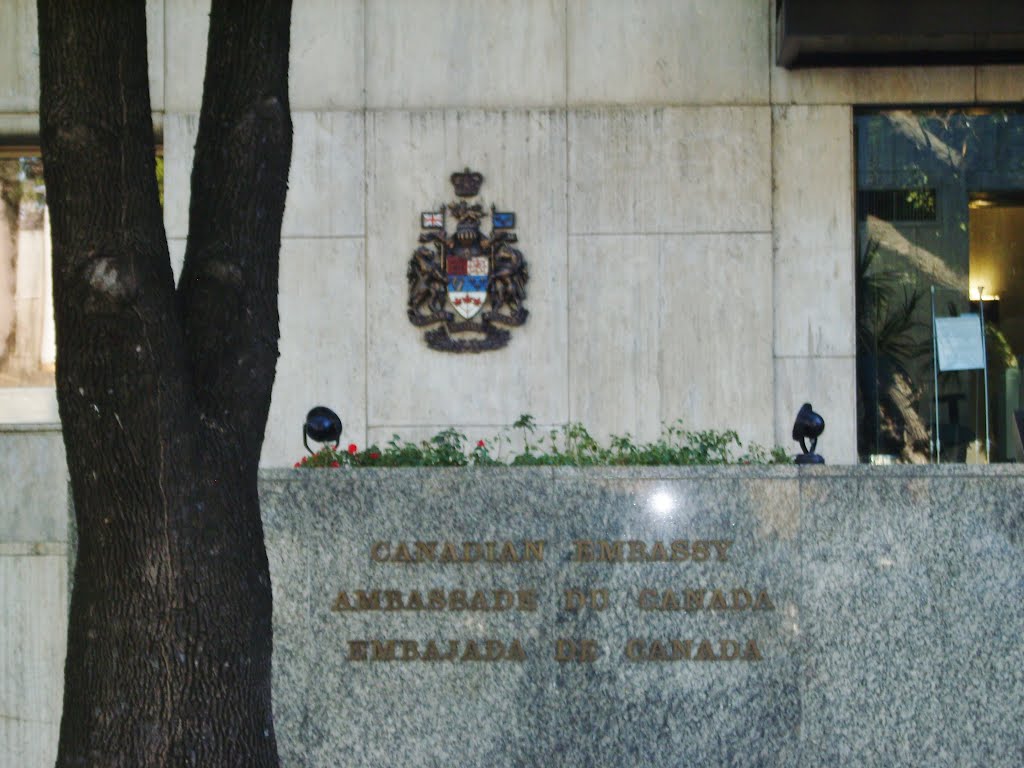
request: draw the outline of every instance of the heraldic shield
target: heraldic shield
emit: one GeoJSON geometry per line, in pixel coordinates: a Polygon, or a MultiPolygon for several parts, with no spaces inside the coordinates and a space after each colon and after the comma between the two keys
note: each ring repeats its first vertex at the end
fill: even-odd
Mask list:
{"type": "MultiPolygon", "coordinates": [[[[506,327],[523,325],[528,315],[524,305],[528,272],[523,254],[512,245],[517,242],[514,213],[499,211],[492,205],[488,215],[481,204],[460,200],[421,214],[420,246],[413,253],[407,273],[409,288],[408,317],[415,326],[438,325],[424,335],[427,343],[433,349],[452,352],[478,352],[501,348],[507,344],[511,334],[506,327]],[[486,235],[481,229],[483,221],[490,217],[491,233],[486,235]],[[449,232],[449,217],[454,220],[454,231],[449,232]]],[[[450,177],[459,198],[475,198],[483,180],[482,174],[466,169],[450,177]]]]}
{"type": "Polygon", "coordinates": [[[457,313],[468,320],[480,312],[487,297],[487,286],[489,282],[490,260],[487,256],[477,255],[460,255],[457,248],[454,253],[447,255],[445,259],[448,298],[457,313]]]}

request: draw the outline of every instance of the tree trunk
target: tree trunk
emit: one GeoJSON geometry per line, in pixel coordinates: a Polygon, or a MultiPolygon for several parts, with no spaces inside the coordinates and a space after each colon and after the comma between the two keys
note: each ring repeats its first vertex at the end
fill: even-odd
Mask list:
{"type": "Polygon", "coordinates": [[[41,138],[52,227],[58,397],[80,541],[72,593],[58,766],[277,766],[271,707],[271,590],[256,488],[257,469],[276,362],[278,252],[292,142],[287,83],[290,5],[286,0],[212,1],[206,80],[193,175],[189,239],[181,285],[174,287],[158,196],[146,56],[145,3],[84,3],[79,0],[39,0],[41,138]]]}

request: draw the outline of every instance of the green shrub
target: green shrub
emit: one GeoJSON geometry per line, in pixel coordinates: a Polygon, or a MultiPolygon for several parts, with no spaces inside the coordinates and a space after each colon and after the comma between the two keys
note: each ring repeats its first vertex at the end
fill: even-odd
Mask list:
{"type": "Polygon", "coordinates": [[[680,422],[666,426],[658,439],[650,443],[635,443],[629,435],[612,436],[607,447],[598,443],[581,423],[570,423],[539,437],[533,416],[523,414],[511,427],[521,433],[523,450],[502,460],[502,455],[512,442],[507,430],[490,441],[480,440],[467,452],[467,437],[451,427],[418,444],[405,442],[396,434],[383,448],[375,444],[361,451],[352,443],[344,449],[327,446],[296,463],[296,468],[369,467],[552,466],[671,466],[790,463],[791,459],[782,448],[767,449],[752,443],[745,451],[735,431],[687,431],[680,422]]]}

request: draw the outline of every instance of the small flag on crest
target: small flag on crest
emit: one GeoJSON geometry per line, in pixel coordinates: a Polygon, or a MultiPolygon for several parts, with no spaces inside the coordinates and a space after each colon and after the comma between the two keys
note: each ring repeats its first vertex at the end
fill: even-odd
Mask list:
{"type": "Polygon", "coordinates": [[[492,226],[496,229],[511,229],[515,228],[515,214],[512,212],[504,212],[492,211],[492,226]]]}
{"type": "Polygon", "coordinates": [[[443,211],[421,212],[421,227],[427,229],[440,229],[444,227],[444,220],[443,211]]]}

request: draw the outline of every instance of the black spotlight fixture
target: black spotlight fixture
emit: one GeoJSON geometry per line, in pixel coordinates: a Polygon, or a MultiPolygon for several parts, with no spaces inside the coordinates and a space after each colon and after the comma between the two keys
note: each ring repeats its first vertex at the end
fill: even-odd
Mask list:
{"type": "Polygon", "coordinates": [[[824,430],[825,426],[824,419],[818,414],[814,412],[810,403],[805,403],[800,409],[796,417],[792,432],[792,438],[800,443],[802,454],[795,456],[795,463],[799,465],[816,464],[825,464],[824,458],[815,452],[817,440],[824,430]],[[810,440],[810,446],[807,445],[806,440],[810,440]]]}
{"type": "Polygon", "coordinates": [[[333,442],[335,450],[339,445],[343,427],[340,417],[332,410],[324,406],[316,406],[308,412],[303,428],[303,443],[311,455],[315,453],[309,446],[307,439],[311,438],[315,441],[325,444],[333,442]]]}

